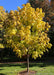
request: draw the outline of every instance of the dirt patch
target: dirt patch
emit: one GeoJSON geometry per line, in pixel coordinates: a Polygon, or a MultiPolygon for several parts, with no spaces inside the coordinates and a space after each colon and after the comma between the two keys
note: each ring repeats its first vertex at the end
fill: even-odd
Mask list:
{"type": "Polygon", "coordinates": [[[27,71],[23,71],[18,74],[19,75],[34,75],[38,72],[36,71],[29,71],[29,74],[27,71]]]}

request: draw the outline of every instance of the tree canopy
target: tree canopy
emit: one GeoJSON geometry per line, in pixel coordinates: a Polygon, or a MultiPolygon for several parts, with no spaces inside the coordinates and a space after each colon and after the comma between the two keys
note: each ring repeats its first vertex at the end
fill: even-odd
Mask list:
{"type": "Polygon", "coordinates": [[[3,7],[1,5],[0,7],[0,48],[4,48],[3,43],[2,45],[3,37],[3,25],[4,21],[6,18],[6,13],[3,7]]]}
{"type": "Polygon", "coordinates": [[[51,44],[50,42],[49,44],[50,39],[48,38],[47,33],[50,27],[49,23],[48,22],[44,22],[43,20],[45,13],[41,11],[43,10],[41,8],[39,9],[40,8],[35,9],[31,7],[30,3],[26,3],[28,4],[23,4],[23,8],[21,10],[19,6],[18,9],[18,10],[13,11],[12,9],[9,14],[8,14],[6,19],[5,20],[3,25],[4,29],[4,38],[5,42],[4,42],[6,47],[12,47],[13,48],[13,52],[14,50],[18,56],[21,57],[24,55],[28,55],[26,54],[31,55],[32,55],[32,56],[35,60],[37,57],[41,57],[46,50],[47,52],[49,47],[50,49],[52,45],[51,44]]]}

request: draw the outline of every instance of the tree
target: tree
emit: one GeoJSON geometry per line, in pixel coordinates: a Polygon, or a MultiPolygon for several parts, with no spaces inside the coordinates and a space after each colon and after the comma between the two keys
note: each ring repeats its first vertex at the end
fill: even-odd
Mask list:
{"type": "Polygon", "coordinates": [[[3,23],[6,18],[6,14],[4,9],[1,5],[0,8],[0,51],[1,55],[0,53],[1,57],[1,61],[3,57],[3,48],[4,50],[3,41],[3,23]]]}
{"type": "Polygon", "coordinates": [[[4,42],[6,47],[12,47],[14,52],[16,52],[17,56],[21,57],[20,58],[25,55],[27,55],[27,62],[28,64],[27,68],[27,72],[29,72],[29,58],[31,54],[32,56],[32,58],[36,59],[37,57],[41,57],[41,55],[43,55],[45,51],[48,51],[48,48],[51,48],[52,44],[48,42],[51,40],[48,38],[47,33],[50,27],[51,26],[47,23],[49,22],[45,22],[43,21],[44,13],[43,11],[42,13],[42,9],[37,8],[35,11],[34,7],[33,9],[29,3],[25,4],[23,4],[23,8],[21,10],[19,6],[18,8],[18,12],[16,9],[15,11],[11,10],[7,17],[8,18],[4,21],[3,28],[4,26],[4,30],[5,34],[4,32],[4,38],[5,42],[4,42]]]}
{"type": "Polygon", "coordinates": [[[5,16],[6,14],[4,9],[1,5],[0,7],[0,48],[3,48],[2,41],[3,35],[3,31],[2,33],[3,29],[2,31],[3,27],[2,26],[5,19],[5,16]]]}
{"type": "Polygon", "coordinates": [[[49,0],[29,0],[28,2],[30,3],[33,8],[42,8],[45,13],[49,8],[50,4],[49,0]]]}

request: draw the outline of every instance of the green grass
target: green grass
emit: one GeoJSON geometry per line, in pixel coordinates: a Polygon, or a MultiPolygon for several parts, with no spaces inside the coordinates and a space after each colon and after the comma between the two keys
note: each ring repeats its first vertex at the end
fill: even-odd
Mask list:
{"type": "MultiPolygon", "coordinates": [[[[49,62],[45,63],[47,62],[43,63],[39,62],[41,63],[30,63],[30,68],[28,69],[33,70],[38,72],[34,75],[54,75],[54,63],[51,62],[50,64],[49,62]]],[[[22,63],[10,64],[1,64],[0,62],[0,75],[17,75],[17,73],[21,71],[26,70],[27,64],[22,63]]]]}

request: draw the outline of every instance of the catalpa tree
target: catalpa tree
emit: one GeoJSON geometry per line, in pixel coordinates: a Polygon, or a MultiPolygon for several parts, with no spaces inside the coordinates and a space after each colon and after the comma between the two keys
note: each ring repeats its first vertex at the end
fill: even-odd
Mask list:
{"type": "Polygon", "coordinates": [[[6,14],[5,10],[1,5],[0,8],[0,48],[3,49],[4,47],[2,43],[3,39],[3,25],[4,21],[6,18],[7,12],[6,14]]]}
{"type": "Polygon", "coordinates": [[[4,28],[5,34],[4,32],[5,36],[4,34],[5,39],[4,37],[6,47],[12,47],[14,52],[16,52],[17,56],[21,57],[20,58],[25,55],[27,55],[27,61],[28,65],[27,70],[29,73],[29,58],[31,54],[32,56],[32,58],[36,59],[37,57],[41,57],[46,50],[47,52],[49,47],[50,49],[52,45],[51,44],[50,42],[49,44],[50,39],[48,38],[47,33],[50,27],[51,26],[47,23],[49,22],[44,22],[43,19],[44,15],[45,15],[41,8],[39,9],[38,7],[35,11],[34,7],[33,9],[29,3],[25,4],[23,4],[23,8],[21,10],[19,6],[18,9],[18,10],[13,11],[12,9],[8,15],[7,19],[4,21],[4,26],[3,24],[4,28]]]}

